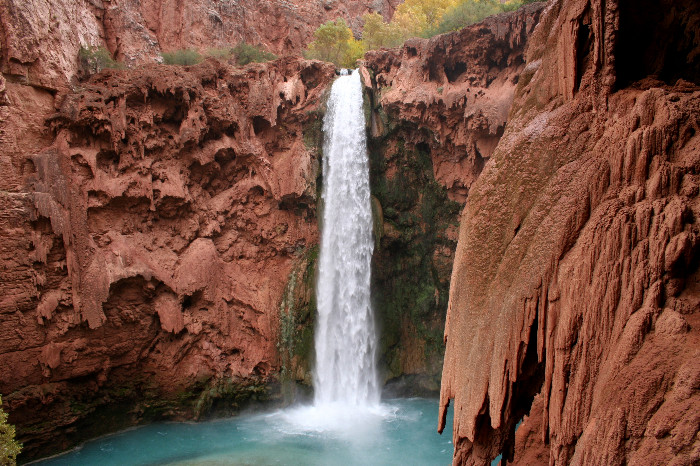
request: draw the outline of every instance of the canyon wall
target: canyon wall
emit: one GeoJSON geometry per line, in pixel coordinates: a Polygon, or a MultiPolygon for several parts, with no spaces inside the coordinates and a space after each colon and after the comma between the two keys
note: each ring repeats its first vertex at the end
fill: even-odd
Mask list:
{"type": "Polygon", "coordinates": [[[333,65],[290,58],[237,69],[212,60],[190,68],[149,65],[136,70],[113,71],[95,77],[64,98],[55,114],[52,94],[20,83],[4,83],[3,166],[0,231],[3,268],[0,283],[0,368],[0,394],[25,446],[24,459],[70,446],[82,439],[148,419],[204,416],[213,409],[235,412],[246,399],[264,398],[279,369],[280,304],[289,275],[318,243],[316,208],[321,136],[320,123],[323,95],[334,75],[333,65]]]}
{"type": "Polygon", "coordinates": [[[375,310],[382,330],[380,353],[390,393],[409,395],[437,393],[444,350],[442,343],[450,277],[456,244],[459,213],[473,183],[478,177],[503,133],[519,77],[525,66],[524,53],[527,39],[537,23],[544,4],[533,4],[511,13],[491,18],[457,32],[427,39],[410,39],[400,49],[369,51],[365,57],[363,74],[368,95],[368,123],[371,176],[377,239],[373,268],[375,310]]]}
{"type": "MultiPolygon", "coordinates": [[[[448,402],[455,403],[455,464],[487,464],[499,454],[519,464],[693,463],[699,461],[700,309],[698,226],[700,179],[700,12],[691,0],[554,0],[546,6],[537,3],[445,36],[411,40],[399,49],[368,52],[364,65],[376,243],[373,276],[385,377],[399,394],[435,392],[445,350],[441,396],[441,426],[448,402]]],[[[291,58],[240,69],[211,61],[189,68],[148,65],[164,50],[259,42],[278,53],[298,53],[319,23],[345,14],[350,23],[369,8],[389,14],[397,2],[199,2],[75,1],[8,1],[0,7],[0,335],[0,391],[25,447],[24,459],[70,446],[84,438],[150,419],[199,417],[214,409],[233,412],[247,400],[266,397],[270,383],[310,381],[317,230],[316,207],[324,91],[333,77],[333,66],[291,58]],[[75,80],[80,45],[105,44],[117,58],[138,69],[108,72],[82,83],[75,80]]]]}
{"type": "Polygon", "coordinates": [[[361,28],[361,16],[368,12],[377,12],[389,19],[400,0],[369,0],[346,2],[335,0],[198,0],[194,1],[160,0],[143,1],[133,0],[5,0],[0,5],[0,72],[32,84],[52,89],[60,89],[72,80],[78,69],[78,53],[81,46],[105,46],[114,58],[129,66],[151,63],[160,58],[160,53],[180,49],[193,48],[205,51],[210,48],[233,46],[242,41],[255,45],[261,45],[277,55],[298,55],[313,38],[313,32],[321,23],[343,17],[358,35],[361,28]]]}
{"type": "Polygon", "coordinates": [[[440,430],[444,425],[447,404],[454,402],[454,464],[487,465],[499,454],[520,464],[697,464],[700,459],[700,273],[699,184],[700,180],[700,5],[694,1],[558,0],[550,2],[531,38],[504,134],[469,193],[462,216],[451,284],[445,336],[446,349],[441,390],[440,430]],[[516,435],[515,425],[526,416],[516,435]]]}

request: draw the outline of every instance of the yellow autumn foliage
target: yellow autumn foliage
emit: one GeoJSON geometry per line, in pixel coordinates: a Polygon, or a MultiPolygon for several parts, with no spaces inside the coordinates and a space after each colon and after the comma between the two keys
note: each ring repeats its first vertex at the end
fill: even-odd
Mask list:
{"type": "Polygon", "coordinates": [[[465,26],[481,20],[487,16],[516,9],[522,5],[536,0],[508,0],[503,3],[499,0],[406,0],[396,8],[392,21],[386,22],[381,15],[375,12],[364,14],[361,39],[356,39],[350,29],[342,18],[328,22],[319,27],[314,34],[315,40],[309,45],[305,54],[309,58],[314,58],[335,63],[339,67],[352,68],[365,51],[386,47],[400,46],[407,39],[413,37],[430,37],[436,34],[457,30],[465,26]]]}

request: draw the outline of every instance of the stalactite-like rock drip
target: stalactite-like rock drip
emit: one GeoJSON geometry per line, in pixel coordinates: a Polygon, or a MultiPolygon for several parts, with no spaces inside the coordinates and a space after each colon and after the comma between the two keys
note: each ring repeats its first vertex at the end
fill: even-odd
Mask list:
{"type": "MultiPolygon", "coordinates": [[[[25,447],[25,458],[71,446],[80,439],[151,418],[190,418],[206,414],[214,400],[230,395],[234,407],[265,385],[278,369],[278,310],[287,278],[299,254],[318,243],[316,204],[319,157],[321,96],[334,76],[333,65],[293,58],[238,69],[212,60],[190,68],[153,65],[134,71],[116,71],[96,76],[64,100],[58,112],[47,120],[54,142],[27,162],[26,192],[2,198],[9,220],[0,221],[0,233],[16,242],[3,287],[13,299],[0,301],[0,326],[7,337],[0,342],[0,366],[14,369],[0,372],[0,388],[25,447]],[[102,424],[98,413],[122,407],[102,424]]],[[[3,258],[11,253],[2,247],[3,258]]]]}
{"type": "Polygon", "coordinates": [[[461,221],[445,331],[446,349],[440,403],[442,428],[447,404],[455,401],[455,464],[485,465],[499,453],[521,462],[543,461],[552,464],[589,464],[664,463],[675,457],[681,465],[698,461],[698,408],[700,404],[700,273],[699,185],[700,155],[700,80],[697,37],[700,9],[695,2],[564,1],[552,1],[530,40],[524,72],[520,76],[509,123],[489,163],[471,189],[461,221]],[[516,440],[514,425],[529,412],[516,440]]]}

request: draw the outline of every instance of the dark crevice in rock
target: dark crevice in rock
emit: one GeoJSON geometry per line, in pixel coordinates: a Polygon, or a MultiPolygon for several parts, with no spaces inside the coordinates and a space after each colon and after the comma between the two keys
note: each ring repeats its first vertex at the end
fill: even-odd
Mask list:
{"type": "Polygon", "coordinates": [[[584,72],[589,68],[592,56],[594,42],[592,37],[590,7],[589,5],[580,19],[576,37],[576,76],[574,88],[574,92],[578,92],[584,72]]]}
{"type": "Polygon", "coordinates": [[[618,89],[623,88],[636,81],[652,76],[672,85],[680,78],[700,85],[700,55],[696,52],[700,44],[700,38],[697,33],[700,23],[700,3],[694,0],[619,0],[619,29],[615,55],[618,89]]]}

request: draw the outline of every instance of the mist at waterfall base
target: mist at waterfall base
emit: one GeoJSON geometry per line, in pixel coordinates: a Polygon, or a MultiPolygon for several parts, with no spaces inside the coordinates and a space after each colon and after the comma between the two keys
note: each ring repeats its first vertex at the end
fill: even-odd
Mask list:
{"type": "MultiPolygon", "coordinates": [[[[409,399],[380,402],[380,388],[376,359],[377,338],[371,306],[370,279],[373,244],[368,161],[360,73],[343,73],[333,84],[324,121],[323,196],[324,205],[317,285],[317,324],[315,330],[316,366],[314,372],[314,405],[293,407],[271,413],[242,416],[233,419],[195,424],[173,423],[155,424],[89,442],[81,449],[49,461],[43,464],[102,464],[313,465],[445,465],[451,462],[453,450],[450,434],[442,436],[436,433],[438,405],[436,400],[409,399]]],[[[445,432],[452,432],[449,424],[445,432]]]]}

